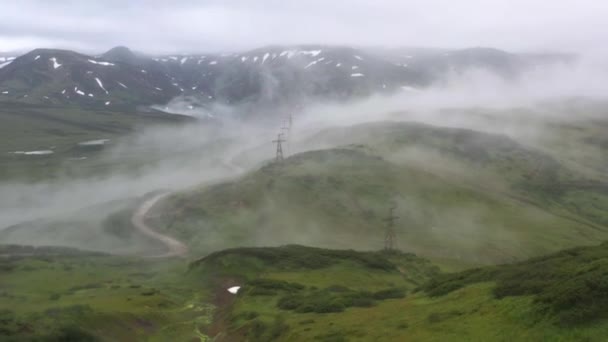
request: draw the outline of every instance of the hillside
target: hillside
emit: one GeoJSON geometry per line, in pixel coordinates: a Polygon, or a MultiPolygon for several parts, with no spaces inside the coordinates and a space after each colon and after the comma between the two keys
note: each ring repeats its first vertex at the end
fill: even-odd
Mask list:
{"type": "MultiPolygon", "coordinates": [[[[376,261],[361,273],[356,265],[364,254],[352,255],[348,261],[321,266],[325,255],[340,256],[347,252],[316,251],[312,256],[306,248],[236,249],[213,254],[191,265],[191,273],[213,275],[225,286],[241,286],[235,299],[227,293],[216,298],[224,298],[212,327],[223,332],[215,337],[220,341],[252,340],[297,341],[393,341],[398,340],[443,341],[460,341],[464,339],[491,341],[522,340],[574,340],[601,341],[608,331],[605,306],[606,296],[605,285],[601,277],[608,255],[604,244],[597,247],[578,248],[516,264],[479,269],[450,274],[439,274],[422,260],[407,254],[375,254],[376,261]],[[414,284],[429,276],[432,280],[421,286],[414,284]]],[[[371,252],[364,260],[373,260],[371,252]]]]}
{"type": "Polygon", "coordinates": [[[205,294],[196,283],[184,276],[185,267],[182,263],[163,260],[158,262],[142,259],[87,252],[64,248],[13,246],[0,246],[0,332],[3,341],[79,341],[134,340],[152,337],[162,340],[183,340],[196,337],[195,331],[211,319],[213,307],[204,301],[205,294]]]}
{"type": "Polygon", "coordinates": [[[61,248],[0,246],[0,267],[4,274],[0,282],[0,331],[9,342],[30,339],[55,341],[71,338],[80,341],[139,339],[166,340],[206,339],[211,337],[218,341],[248,340],[253,341],[369,341],[419,340],[430,341],[489,340],[572,340],[601,341],[608,331],[606,320],[606,292],[602,277],[608,256],[606,243],[598,246],[573,249],[509,265],[487,267],[454,273],[442,273],[431,263],[412,254],[323,249],[292,245],[275,248],[237,248],[214,253],[186,265],[183,261],[137,259],[61,248]]]}
{"type": "MultiPolygon", "coordinates": [[[[424,125],[390,125],[407,140],[395,142],[404,147],[409,139],[424,136],[445,149],[443,163],[423,165],[399,159],[373,148],[374,144],[307,152],[294,155],[281,164],[269,164],[235,181],[174,195],[158,209],[154,225],[190,245],[195,254],[242,245],[274,245],[297,243],[318,246],[374,250],[383,247],[384,220],[393,201],[397,204],[399,248],[436,260],[449,260],[467,264],[499,263],[542,254],[573,246],[592,244],[605,238],[608,230],[597,220],[583,213],[575,213],[554,204],[553,188],[545,186],[572,175],[555,161],[538,151],[531,151],[507,138],[463,130],[425,127],[442,133],[425,135],[424,125]],[[445,172],[453,159],[468,168],[470,178],[460,177],[458,172],[445,172]],[[548,160],[550,167],[540,169],[532,180],[525,177],[542,158],[548,160]],[[499,185],[485,183],[486,179],[500,181],[499,185]],[[501,163],[510,157],[510,167],[501,163]],[[412,130],[421,134],[403,134],[412,130]],[[478,183],[471,182],[478,175],[478,183]]],[[[368,137],[385,137],[372,129],[384,126],[372,125],[368,137]]],[[[589,201],[592,195],[583,192],[578,200],[589,201]]]]}
{"type": "Polygon", "coordinates": [[[13,102],[0,102],[0,134],[2,141],[0,148],[0,180],[47,180],[61,174],[90,176],[103,169],[95,163],[95,158],[104,148],[112,145],[125,136],[138,130],[159,126],[179,125],[191,121],[189,118],[152,111],[145,112],[116,108],[84,108],[76,106],[26,104],[13,102]]]}

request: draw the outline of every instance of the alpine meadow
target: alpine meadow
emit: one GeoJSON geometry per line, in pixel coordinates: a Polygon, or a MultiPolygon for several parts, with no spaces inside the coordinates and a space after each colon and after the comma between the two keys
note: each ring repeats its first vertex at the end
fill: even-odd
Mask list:
{"type": "Polygon", "coordinates": [[[605,341],[608,334],[608,51],[603,45],[608,5],[596,1],[492,0],[481,3],[473,0],[286,1],[100,0],[81,2],[23,1],[0,4],[0,341],[327,341],[605,341]]]}

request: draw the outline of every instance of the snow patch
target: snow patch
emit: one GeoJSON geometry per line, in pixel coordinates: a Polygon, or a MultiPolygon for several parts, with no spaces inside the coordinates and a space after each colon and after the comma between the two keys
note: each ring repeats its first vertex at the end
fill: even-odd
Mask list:
{"type": "Polygon", "coordinates": [[[95,79],[100,88],[107,94],[109,93],[104,87],[102,82],[99,78],[95,77],[95,79]]]}
{"type": "MultiPolygon", "coordinates": [[[[99,146],[104,145],[111,140],[107,139],[99,139],[97,140],[93,140],[81,142],[80,142],[76,145],[83,146],[99,146]]],[[[109,102],[105,102],[108,103],[109,105],[109,102]]]]}
{"type": "Polygon", "coordinates": [[[188,57],[185,57],[181,59],[180,64],[184,65],[183,64],[188,60],[188,57]]]}
{"type": "Polygon", "coordinates": [[[215,65],[219,62],[215,61],[211,61],[210,63],[209,61],[209,65],[215,65]]]}
{"type": "Polygon", "coordinates": [[[265,53],[265,55],[264,55],[262,60],[262,64],[264,64],[265,60],[266,61],[270,55],[269,53],[265,53]]]}
{"type": "Polygon", "coordinates": [[[292,50],[289,50],[281,52],[280,57],[287,56],[288,59],[292,58],[296,53],[297,52],[292,50]]]}
{"type": "Polygon", "coordinates": [[[232,294],[237,294],[241,287],[239,286],[234,286],[229,288],[228,287],[227,291],[232,294]]]}
{"type": "Polygon", "coordinates": [[[37,151],[18,151],[12,152],[13,154],[20,155],[49,155],[54,153],[54,151],[50,150],[39,150],[37,151]]]}
{"type": "Polygon", "coordinates": [[[356,66],[352,66],[351,69],[354,70],[358,69],[360,67],[356,66]]]}
{"type": "Polygon", "coordinates": [[[53,66],[55,70],[56,69],[62,66],[62,64],[58,63],[56,58],[55,57],[48,59],[53,62],[53,66]]]}
{"type": "Polygon", "coordinates": [[[96,61],[94,60],[88,59],[88,63],[89,62],[93,64],[105,66],[114,66],[115,64],[113,63],[100,61],[96,61]]]}
{"type": "Polygon", "coordinates": [[[0,68],[2,68],[12,63],[12,61],[5,61],[7,62],[0,63],[0,68]]]}
{"type": "Polygon", "coordinates": [[[42,56],[38,55],[33,59],[35,60],[37,60],[42,56]]]}
{"type": "Polygon", "coordinates": [[[365,75],[361,73],[353,73],[352,72],[351,77],[362,77],[365,75]]]}
{"type": "Polygon", "coordinates": [[[75,86],[74,91],[79,95],[84,96],[85,94],[85,93],[81,91],[76,87],[75,86]]]}
{"type": "Polygon", "coordinates": [[[0,93],[5,94],[9,94],[9,91],[3,91],[0,93]]]}
{"type": "Polygon", "coordinates": [[[322,62],[325,58],[323,57],[321,58],[311,62],[306,66],[305,65],[305,69],[310,67],[320,62],[322,62]]]}
{"type": "Polygon", "coordinates": [[[111,103],[112,102],[108,101],[104,103],[106,104],[105,105],[107,106],[111,104],[111,103]]]}
{"type": "Polygon", "coordinates": [[[357,55],[354,55],[354,59],[355,58],[359,60],[363,60],[363,58],[357,55]]]}
{"type": "Polygon", "coordinates": [[[122,83],[117,81],[117,83],[121,86],[126,89],[128,89],[128,87],[122,83]]]}
{"type": "Polygon", "coordinates": [[[323,50],[303,50],[305,51],[300,51],[298,52],[299,54],[310,55],[313,57],[317,57],[322,51],[323,50]]]}

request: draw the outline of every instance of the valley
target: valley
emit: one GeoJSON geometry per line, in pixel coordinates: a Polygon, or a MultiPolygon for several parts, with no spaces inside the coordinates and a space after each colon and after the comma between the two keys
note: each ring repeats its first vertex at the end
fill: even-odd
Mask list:
{"type": "Polygon", "coordinates": [[[9,341],[323,341],[602,340],[608,331],[605,303],[608,226],[608,157],[606,146],[607,104],[603,98],[556,96],[543,101],[525,96],[506,106],[478,96],[468,77],[480,70],[493,76],[487,87],[519,88],[540,65],[561,68],[577,61],[567,54],[517,54],[488,48],[388,51],[327,45],[275,45],[229,53],[150,55],[119,47],[97,55],[57,49],[37,49],[0,63],[0,163],[0,338],[9,341]]]}

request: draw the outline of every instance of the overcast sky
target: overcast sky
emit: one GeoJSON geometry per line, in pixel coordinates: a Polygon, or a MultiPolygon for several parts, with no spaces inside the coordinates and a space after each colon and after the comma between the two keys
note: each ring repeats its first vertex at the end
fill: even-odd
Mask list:
{"type": "Polygon", "coordinates": [[[125,45],[137,50],[151,53],[232,51],[272,44],[296,44],[313,43],[355,45],[449,47],[491,46],[514,51],[568,51],[573,52],[603,50],[608,38],[608,1],[603,0],[310,0],[83,0],[2,0],[0,4],[0,51],[25,50],[37,47],[58,47],[98,53],[117,45],[125,45]]]}

